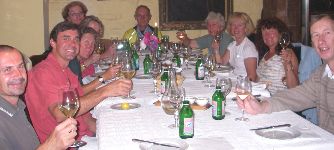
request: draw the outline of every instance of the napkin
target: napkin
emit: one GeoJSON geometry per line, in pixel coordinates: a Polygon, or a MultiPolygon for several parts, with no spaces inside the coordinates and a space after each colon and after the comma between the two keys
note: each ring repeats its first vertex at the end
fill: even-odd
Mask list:
{"type": "Polygon", "coordinates": [[[269,97],[271,96],[269,91],[265,88],[268,86],[264,83],[257,83],[253,82],[251,83],[252,85],[252,95],[261,95],[263,97],[269,97]]]}

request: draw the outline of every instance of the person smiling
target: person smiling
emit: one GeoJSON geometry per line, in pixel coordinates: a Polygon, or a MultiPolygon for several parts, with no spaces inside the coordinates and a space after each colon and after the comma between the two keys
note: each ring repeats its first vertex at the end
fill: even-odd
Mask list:
{"type": "Polygon", "coordinates": [[[248,96],[244,101],[237,97],[237,105],[247,112],[251,114],[268,113],[276,111],[288,110],[299,111],[309,108],[316,107],[319,124],[320,127],[334,134],[334,103],[333,99],[334,95],[334,34],[334,18],[329,15],[320,15],[311,19],[310,33],[313,46],[318,54],[326,62],[321,66],[312,74],[308,80],[304,81],[302,85],[286,90],[277,93],[267,100],[259,102],[252,96],[248,96]]]}

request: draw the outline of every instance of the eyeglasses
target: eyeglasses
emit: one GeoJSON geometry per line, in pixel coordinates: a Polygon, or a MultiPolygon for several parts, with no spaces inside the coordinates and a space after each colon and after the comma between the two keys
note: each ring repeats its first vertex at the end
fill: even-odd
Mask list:
{"type": "Polygon", "coordinates": [[[85,14],[82,12],[78,12],[80,13],[69,13],[69,16],[74,17],[81,17],[85,14]]]}

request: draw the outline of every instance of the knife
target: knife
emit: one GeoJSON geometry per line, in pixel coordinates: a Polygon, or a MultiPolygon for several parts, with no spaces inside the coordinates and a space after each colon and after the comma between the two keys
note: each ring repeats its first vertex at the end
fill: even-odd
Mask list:
{"type": "Polygon", "coordinates": [[[290,124],[280,124],[282,125],[278,125],[263,127],[251,129],[249,129],[253,131],[257,130],[270,129],[284,127],[289,127],[292,125],[290,124]]]}
{"type": "Polygon", "coordinates": [[[133,142],[139,142],[150,143],[156,145],[164,146],[168,147],[181,148],[178,146],[167,144],[160,143],[151,141],[144,140],[138,139],[132,139],[133,142]]]}

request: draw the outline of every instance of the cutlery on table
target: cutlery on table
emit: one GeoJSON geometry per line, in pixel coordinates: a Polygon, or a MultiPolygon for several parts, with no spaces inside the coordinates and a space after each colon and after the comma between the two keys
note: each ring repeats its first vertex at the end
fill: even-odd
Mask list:
{"type": "Polygon", "coordinates": [[[156,145],[164,146],[168,147],[181,148],[178,146],[168,144],[160,143],[152,141],[143,140],[139,139],[132,139],[133,142],[150,143],[156,145]]]}
{"type": "Polygon", "coordinates": [[[249,130],[256,131],[257,130],[270,129],[284,127],[289,127],[292,125],[290,124],[280,124],[282,125],[278,125],[263,127],[251,129],[249,130]]]}

